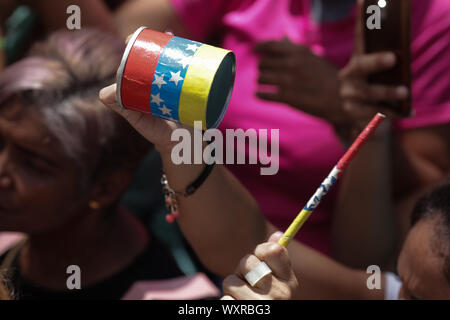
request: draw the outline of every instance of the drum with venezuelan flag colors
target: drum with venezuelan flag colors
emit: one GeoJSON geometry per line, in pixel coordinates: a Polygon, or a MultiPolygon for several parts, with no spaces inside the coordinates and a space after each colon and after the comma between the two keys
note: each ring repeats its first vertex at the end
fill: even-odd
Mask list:
{"type": "Polygon", "coordinates": [[[117,96],[119,104],[124,108],[146,113],[150,113],[155,116],[187,125],[193,126],[195,121],[201,121],[204,129],[214,128],[218,126],[223,118],[230,100],[234,82],[236,65],[235,55],[230,51],[167,34],[154,31],[145,27],[140,27],[130,39],[120,65],[117,76],[117,96]]]}

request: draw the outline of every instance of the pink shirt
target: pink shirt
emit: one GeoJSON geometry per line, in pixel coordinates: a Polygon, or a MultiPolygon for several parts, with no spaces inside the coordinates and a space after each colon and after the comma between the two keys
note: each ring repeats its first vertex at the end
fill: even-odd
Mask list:
{"type": "MultiPolygon", "coordinates": [[[[282,231],[286,228],[336,163],[344,151],[331,126],[326,122],[296,110],[286,105],[262,101],[254,96],[257,89],[258,57],[253,51],[254,45],[261,41],[280,39],[286,36],[295,42],[308,46],[317,54],[326,58],[341,68],[351,59],[356,10],[352,10],[348,17],[338,22],[317,24],[310,17],[310,0],[171,0],[175,9],[195,40],[206,41],[214,32],[223,35],[223,47],[233,50],[237,57],[237,72],[235,88],[231,102],[221,128],[247,128],[280,129],[280,170],[276,176],[261,176],[257,165],[237,165],[229,167],[255,197],[266,217],[282,231]]],[[[450,0],[413,0],[413,39],[412,43],[413,63],[413,100],[416,117],[396,122],[396,128],[405,129],[444,123],[450,121],[450,83],[448,79],[450,71],[450,0]]],[[[330,226],[336,195],[336,187],[320,205],[299,233],[298,240],[330,255],[330,226]]]]}

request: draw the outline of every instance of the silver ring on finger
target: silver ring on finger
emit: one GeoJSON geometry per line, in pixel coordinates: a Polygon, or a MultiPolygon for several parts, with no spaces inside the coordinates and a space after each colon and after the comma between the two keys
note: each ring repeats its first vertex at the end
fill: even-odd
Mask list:
{"type": "Polygon", "coordinates": [[[265,262],[261,262],[257,265],[244,276],[247,282],[253,287],[262,279],[266,276],[272,273],[272,271],[269,267],[265,262]]]}

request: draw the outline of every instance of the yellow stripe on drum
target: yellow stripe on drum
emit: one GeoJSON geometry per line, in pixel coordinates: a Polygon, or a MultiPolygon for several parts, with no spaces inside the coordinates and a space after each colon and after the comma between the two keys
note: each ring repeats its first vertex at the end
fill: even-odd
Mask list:
{"type": "Polygon", "coordinates": [[[230,51],[204,44],[197,51],[191,59],[184,81],[179,102],[179,118],[181,123],[192,126],[194,125],[194,121],[202,121],[203,128],[207,129],[206,118],[206,114],[209,94],[211,89],[212,82],[221,63],[225,57],[230,51]]]}

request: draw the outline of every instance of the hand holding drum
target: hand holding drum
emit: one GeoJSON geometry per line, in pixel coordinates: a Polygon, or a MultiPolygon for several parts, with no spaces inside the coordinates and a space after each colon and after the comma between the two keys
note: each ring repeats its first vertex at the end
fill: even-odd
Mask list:
{"type": "Polygon", "coordinates": [[[122,116],[139,132],[148,140],[153,143],[159,152],[170,154],[174,143],[170,141],[173,130],[185,125],[193,127],[194,121],[201,121],[203,129],[218,127],[225,113],[231,96],[235,74],[235,57],[232,52],[155,31],[142,27],[128,37],[126,49],[117,74],[117,83],[101,90],[100,95],[102,102],[122,116]]]}

